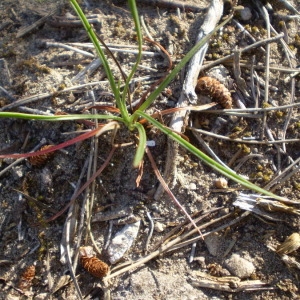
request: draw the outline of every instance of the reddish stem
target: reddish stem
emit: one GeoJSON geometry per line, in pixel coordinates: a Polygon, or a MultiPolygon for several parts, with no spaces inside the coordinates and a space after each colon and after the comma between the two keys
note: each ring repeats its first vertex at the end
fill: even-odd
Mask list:
{"type": "MultiPolygon", "coordinates": [[[[48,219],[42,222],[44,223],[48,223],[54,220],[60,216],[75,202],[78,197],[89,185],[89,184],[99,176],[107,166],[111,159],[117,147],[113,146],[108,156],[105,161],[102,165],[92,176],[79,190],[71,199],[69,203],[61,210],[55,214],[55,215],[48,219]]],[[[38,226],[40,224],[31,224],[34,226],[38,226]]]]}
{"type": "Polygon", "coordinates": [[[204,239],[202,234],[201,232],[194,221],[185,209],[180,203],[169,188],[167,184],[161,175],[159,171],[151,153],[148,147],[146,147],[145,151],[150,161],[152,167],[155,173],[155,174],[165,190],[171,199],[176,205],[187,217],[192,224],[199,233],[202,238],[203,239],[204,239]]]}

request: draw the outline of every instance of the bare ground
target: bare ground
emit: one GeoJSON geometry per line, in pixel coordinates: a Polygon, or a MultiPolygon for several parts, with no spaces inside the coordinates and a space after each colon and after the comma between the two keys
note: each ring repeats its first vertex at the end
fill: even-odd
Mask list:
{"type": "MultiPolygon", "coordinates": [[[[159,255],[145,264],[104,282],[87,273],[79,264],[76,270],[77,279],[83,295],[90,299],[101,299],[110,295],[114,299],[299,299],[299,265],[286,265],[275,250],[290,234],[299,232],[299,215],[280,212],[267,212],[274,220],[252,214],[203,241],[197,242],[194,260],[189,263],[191,244],[159,255]],[[237,269],[246,270],[248,262],[255,269],[242,280],[259,280],[265,284],[264,290],[256,289],[246,292],[237,292],[235,283],[239,273],[228,267],[228,262],[235,253],[242,259],[237,269]],[[222,279],[235,275],[227,283],[232,292],[219,290],[225,285],[220,281],[206,288],[197,286],[204,273],[222,279]]],[[[61,262],[60,248],[66,213],[49,223],[45,222],[70,201],[93,144],[88,140],[59,151],[42,166],[33,166],[27,159],[11,166],[14,160],[5,158],[1,163],[1,170],[11,167],[1,174],[0,189],[0,299],[76,299],[77,292],[69,276],[68,265],[61,262]],[[23,271],[30,265],[35,265],[36,273],[28,289],[19,289],[23,271]],[[15,190],[22,191],[45,205],[41,206],[15,190]],[[68,282],[58,290],[54,288],[63,277],[68,282]]],[[[90,90],[94,92],[96,102],[103,104],[113,102],[103,69],[99,68],[79,83],[71,80],[94,59],[64,48],[50,46],[49,42],[72,43],[89,43],[82,26],[72,27],[64,22],[69,14],[74,14],[70,6],[58,1],[13,1],[3,0],[0,4],[3,17],[0,26],[0,51],[1,65],[0,84],[9,94],[1,93],[1,110],[22,111],[28,108],[49,113],[61,112],[78,113],[92,104],[90,90]],[[40,19],[51,11],[55,13],[38,26],[24,35],[22,30],[40,19]],[[64,89],[83,83],[100,81],[96,85],[64,92],[64,89]],[[39,94],[40,98],[10,107],[15,101],[39,94]]],[[[162,239],[177,225],[182,224],[185,219],[165,193],[157,201],[153,198],[159,183],[146,157],[144,171],[139,187],[135,186],[138,171],[131,167],[135,144],[117,150],[108,166],[95,182],[93,215],[100,211],[115,213],[122,209],[131,209],[133,214],[142,220],[136,241],[123,259],[111,267],[113,273],[121,263],[134,261],[153,252],[162,239]],[[151,227],[147,213],[151,215],[156,225],[147,250],[147,239],[151,227]]],[[[258,185],[263,187],[299,157],[299,110],[296,106],[290,113],[287,109],[271,112],[266,115],[266,123],[273,137],[278,140],[286,132],[285,139],[298,139],[296,142],[287,142],[285,150],[281,144],[244,144],[203,136],[206,142],[223,161],[258,185]],[[287,130],[283,129],[287,119],[287,130]]],[[[197,216],[219,208],[200,221],[200,225],[228,214],[224,220],[202,230],[203,234],[239,218],[243,213],[232,205],[242,188],[229,180],[229,188],[221,190],[215,187],[215,180],[221,176],[180,148],[174,160],[177,169],[174,180],[169,183],[176,197],[191,215],[197,216]]],[[[200,0],[189,3],[200,9],[181,10],[179,15],[174,8],[139,3],[138,7],[154,40],[168,50],[175,65],[194,44],[197,30],[203,21],[208,3],[200,0]]],[[[0,119],[0,154],[30,151],[46,138],[46,144],[58,144],[78,135],[66,133],[90,128],[79,122],[44,122],[10,119],[0,119]]],[[[104,2],[88,1],[89,7],[84,10],[89,15],[96,14],[98,20],[93,26],[107,44],[128,45],[135,45],[134,29],[125,1],[104,2]]],[[[256,118],[222,116],[222,121],[213,114],[203,113],[191,116],[199,128],[225,136],[240,138],[247,136],[260,137],[264,123],[262,117],[256,118]]],[[[271,68],[270,75],[270,103],[264,104],[264,85],[254,84],[259,107],[288,105],[292,101],[290,72],[271,68]]],[[[232,22],[219,34],[213,37],[206,58],[206,63],[230,54],[236,45],[241,48],[252,43],[232,22]]],[[[279,33],[286,27],[289,48],[298,60],[292,60],[293,68],[299,65],[300,38],[298,21],[285,19],[270,12],[272,24],[279,33]]],[[[245,101],[246,108],[254,108],[254,98],[250,82],[251,59],[255,56],[255,64],[265,65],[265,52],[256,49],[242,57],[242,78],[246,80],[249,96],[245,101]]],[[[148,76],[153,81],[166,70],[167,62],[162,55],[145,55],[141,64],[149,69],[140,68],[136,77],[148,76]]],[[[241,1],[241,5],[251,8],[252,17],[244,22],[237,13],[236,18],[259,40],[266,38],[265,23],[252,2],[241,1]]],[[[163,172],[167,155],[167,138],[156,129],[148,127],[148,138],[157,144],[150,149],[159,168],[163,172]]],[[[183,71],[165,93],[159,96],[151,112],[155,112],[174,106],[180,94],[184,75],[183,71]]],[[[299,201],[300,185],[299,171],[274,188],[273,192],[294,201],[299,201]]],[[[92,223],[91,229],[98,247],[102,250],[101,259],[108,263],[108,257],[104,247],[108,240],[109,221],[92,223]]],[[[270,65],[281,68],[291,69],[281,43],[271,43],[270,65]]],[[[98,167],[102,165],[111,150],[111,134],[99,138],[98,167]]],[[[119,51],[116,56],[125,72],[129,71],[136,56],[119,51]]],[[[134,135],[121,127],[114,142],[123,143],[135,141],[134,135]]],[[[150,86],[150,79],[144,79],[132,86],[136,99],[150,86]]],[[[75,205],[77,221],[83,208],[83,195],[75,205]]],[[[299,102],[299,74],[295,79],[295,103],[299,102]]],[[[190,131],[184,132],[196,146],[205,151],[190,131]]],[[[226,64],[231,80],[235,82],[231,60],[226,64]]],[[[79,238],[76,230],[69,244],[74,247],[79,238]]],[[[288,256],[299,262],[299,251],[295,250],[288,256]]],[[[80,241],[81,246],[92,245],[89,238],[80,241]]],[[[157,54],[157,49],[145,42],[148,50],[157,54]]],[[[125,225],[113,226],[112,236],[125,225]]],[[[264,70],[256,69],[258,75],[264,82],[264,70]]],[[[290,14],[285,10],[277,9],[275,13],[290,14]]],[[[300,10],[300,5],[291,1],[295,8],[300,10]]],[[[168,116],[161,120],[168,125],[168,116]]],[[[119,71],[113,66],[116,77],[119,71]]],[[[80,184],[87,179],[85,174],[80,184]]]]}

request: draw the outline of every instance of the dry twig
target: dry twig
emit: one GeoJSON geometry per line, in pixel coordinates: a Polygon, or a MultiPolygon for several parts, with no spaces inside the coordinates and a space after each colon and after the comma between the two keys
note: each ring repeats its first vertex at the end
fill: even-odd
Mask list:
{"type": "MultiPolygon", "coordinates": [[[[196,83],[204,58],[206,52],[208,48],[208,44],[205,44],[193,57],[190,61],[188,67],[182,90],[180,97],[176,106],[179,107],[187,106],[191,103],[195,104],[197,97],[195,90],[196,83]]],[[[223,0],[213,0],[209,8],[203,23],[200,29],[196,42],[200,41],[202,38],[208,34],[215,28],[221,17],[223,12],[223,0]]],[[[168,142],[168,149],[166,163],[165,167],[164,176],[169,183],[170,178],[173,174],[175,170],[174,159],[176,157],[178,145],[169,139],[168,142]]],[[[169,127],[177,132],[181,132],[186,112],[179,111],[173,115],[169,127]]],[[[163,187],[160,185],[157,190],[154,197],[156,200],[159,199],[163,191],[163,187]]]]}

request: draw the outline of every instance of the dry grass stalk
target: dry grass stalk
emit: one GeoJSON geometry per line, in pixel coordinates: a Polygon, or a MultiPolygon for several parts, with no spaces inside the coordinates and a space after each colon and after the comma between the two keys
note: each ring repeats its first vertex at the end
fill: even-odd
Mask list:
{"type": "Polygon", "coordinates": [[[297,250],[300,246],[300,237],[299,233],[294,233],[287,237],[286,240],[280,245],[279,245],[276,251],[277,253],[281,255],[284,254],[288,254],[297,250]]]}
{"type": "Polygon", "coordinates": [[[271,290],[275,288],[270,286],[265,283],[259,280],[250,280],[242,281],[237,277],[216,277],[212,276],[202,273],[201,277],[204,277],[200,279],[191,279],[191,284],[197,287],[208,288],[216,290],[229,292],[233,293],[250,291],[265,290],[271,290]]]}

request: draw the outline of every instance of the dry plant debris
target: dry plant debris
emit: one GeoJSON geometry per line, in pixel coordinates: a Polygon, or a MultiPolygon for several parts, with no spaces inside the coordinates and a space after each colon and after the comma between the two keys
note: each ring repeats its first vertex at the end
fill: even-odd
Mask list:
{"type": "Polygon", "coordinates": [[[274,289],[274,288],[265,283],[260,280],[247,280],[243,281],[238,277],[231,276],[225,277],[216,277],[200,272],[195,273],[201,278],[197,279],[190,279],[193,285],[198,287],[207,288],[223,291],[234,293],[241,292],[246,292],[258,290],[270,290],[274,289]]]}
{"type": "Polygon", "coordinates": [[[281,255],[284,254],[288,254],[297,250],[300,246],[300,237],[299,233],[294,233],[287,237],[286,239],[282,244],[278,246],[276,252],[281,255]]]}
{"type": "MultiPolygon", "coordinates": [[[[299,215],[300,184],[299,179],[299,50],[299,1],[248,1],[240,0],[233,21],[212,38],[206,49],[194,60],[196,72],[187,81],[183,73],[167,88],[170,92],[159,96],[157,106],[150,113],[157,113],[163,122],[179,132],[188,127],[195,130],[183,111],[179,127],[173,126],[178,116],[160,116],[160,111],[169,107],[190,105],[193,101],[184,97],[190,92],[194,93],[198,78],[200,92],[209,95],[213,101],[220,100],[228,110],[214,108],[198,114],[199,122],[197,146],[256,183],[291,199],[293,203],[282,203],[252,195],[240,194],[240,187],[229,181],[216,186],[218,190],[211,189],[220,177],[171,143],[167,152],[167,141],[150,127],[149,134],[156,146],[151,149],[160,170],[164,170],[169,156],[170,168],[165,174],[170,177],[169,185],[195,219],[205,237],[217,232],[221,240],[229,243],[220,245],[222,255],[213,256],[194,230],[170,204],[165,197],[153,197],[157,184],[146,159],[139,189],[135,186],[136,170],[131,169],[132,148],[120,148],[105,171],[70,209],[66,220],[62,217],[40,228],[31,226],[32,210],[18,190],[30,167],[21,160],[14,162],[7,160],[1,161],[0,204],[0,231],[1,261],[11,262],[1,264],[0,277],[5,281],[14,280],[15,286],[27,290],[33,282],[33,265],[26,269],[20,282],[18,261],[27,264],[38,258],[41,266],[37,283],[31,286],[37,300],[50,291],[53,298],[69,299],[78,295],[73,285],[76,279],[83,295],[88,295],[95,283],[105,292],[110,289],[113,299],[179,299],[188,298],[203,299],[228,297],[228,293],[235,293],[238,299],[260,298],[271,299],[296,298],[299,288],[300,263],[298,255],[300,222],[299,215]],[[124,207],[129,209],[127,214],[141,220],[137,235],[125,250],[126,254],[110,271],[109,266],[97,258],[119,230],[113,225],[124,224],[119,211],[124,207]],[[215,277],[208,274],[212,265],[219,265],[228,272],[223,263],[227,255],[242,252],[258,271],[246,280],[218,273],[215,277]],[[92,244],[97,253],[79,256],[79,261],[95,280],[77,268],[77,253],[82,243],[81,236],[92,244]],[[221,63],[227,71],[225,75],[234,83],[227,90],[209,73],[215,65],[220,70],[221,63]],[[49,270],[54,282],[53,287],[45,280],[44,255],[49,250],[49,270]],[[63,226],[65,235],[64,250],[69,251],[64,261],[59,262],[59,245],[63,226]],[[109,214],[96,214],[96,207],[110,207],[109,214]],[[63,275],[67,267],[76,276],[63,275]],[[193,259],[187,264],[191,246],[193,259]],[[194,276],[193,271],[201,269],[202,274],[194,276]],[[150,275],[147,281],[142,276],[146,271],[150,275]],[[21,207],[21,213],[16,214],[16,207],[21,207]],[[179,278],[179,284],[173,285],[175,278],[179,278]],[[148,288],[150,280],[155,282],[148,288]],[[186,94],[182,97],[183,86],[186,94]]],[[[90,106],[110,106],[114,104],[102,67],[71,9],[59,1],[19,1],[3,0],[0,4],[3,17],[0,26],[1,44],[0,109],[45,114],[51,112],[78,113],[90,106]]],[[[30,182],[28,191],[48,217],[67,205],[70,198],[88,177],[85,171],[104,164],[112,139],[108,135],[96,142],[85,142],[66,148],[66,152],[55,159],[55,165],[43,156],[33,159],[35,178],[41,178],[42,187],[30,182]]],[[[216,26],[201,22],[207,17],[209,3],[217,3],[214,23],[223,15],[223,1],[139,1],[145,24],[153,39],[168,51],[174,64],[193,46],[199,32],[216,26]]],[[[134,61],[137,49],[127,7],[120,0],[112,5],[102,1],[87,0],[85,10],[98,33],[103,36],[127,73],[134,61]]],[[[82,130],[90,130],[92,123],[61,123],[41,124],[11,120],[0,120],[0,151],[31,151],[37,141],[44,137],[56,143],[65,141],[66,136],[75,136],[82,130]]],[[[143,61],[132,87],[138,99],[158,79],[164,76],[169,63],[153,46],[145,43],[143,61]]],[[[119,132],[115,142],[122,143],[132,138],[119,132]]],[[[0,293],[0,298],[7,299],[8,292],[4,288],[0,293]]],[[[117,68],[113,67],[115,77],[119,76],[117,68]]]]}

